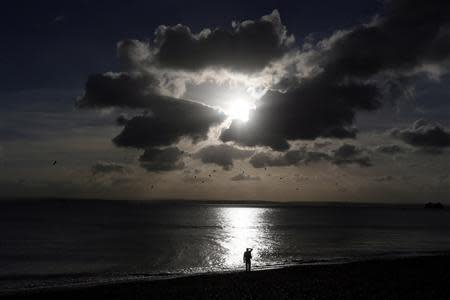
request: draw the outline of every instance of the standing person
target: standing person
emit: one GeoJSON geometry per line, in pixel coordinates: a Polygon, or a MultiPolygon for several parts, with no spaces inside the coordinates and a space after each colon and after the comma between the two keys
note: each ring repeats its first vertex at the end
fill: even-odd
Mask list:
{"type": "Polygon", "coordinates": [[[243,260],[246,266],[246,271],[251,271],[251,261],[252,257],[251,253],[253,249],[251,248],[246,248],[246,252],[245,250],[243,257],[243,260]]]}

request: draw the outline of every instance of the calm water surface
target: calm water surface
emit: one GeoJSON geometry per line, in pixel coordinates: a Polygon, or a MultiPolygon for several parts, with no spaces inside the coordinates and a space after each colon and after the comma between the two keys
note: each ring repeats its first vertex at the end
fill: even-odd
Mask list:
{"type": "Polygon", "coordinates": [[[190,273],[233,270],[244,267],[241,258],[246,247],[253,247],[253,264],[255,269],[297,263],[341,261],[382,257],[416,255],[450,250],[450,214],[448,210],[438,211],[428,211],[419,206],[328,206],[324,205],[274,206],[154,204],[131,201],[48,201],[0,201],[0,276],[4,284],[15,278],[25,279],[52,275],[105,274],[112,276],[127,276],[190,273]]]}

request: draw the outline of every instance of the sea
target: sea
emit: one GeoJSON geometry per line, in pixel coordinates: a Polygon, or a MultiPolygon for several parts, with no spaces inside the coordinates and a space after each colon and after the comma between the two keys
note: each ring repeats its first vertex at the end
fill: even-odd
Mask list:
{"type": "Polygon", "coordinates": [[[446,253],[450,251],[450,210],[425,210],[422,205],[399,205],[324,203],[298,203],[294,204],[221,202],[217,203],[189,201],[129,201],[41,199],[29,200],[0,200],[0,291],[4,292],[20,290],[64,286],[93,285],[100,283],[119,282],[133,280],[155,280],[173,277],[209,273],[240,271],[244,269],[243,254],[247,247],[253,249],[252,269],[256,270],[306,264],[323,264],[446,253]]]}

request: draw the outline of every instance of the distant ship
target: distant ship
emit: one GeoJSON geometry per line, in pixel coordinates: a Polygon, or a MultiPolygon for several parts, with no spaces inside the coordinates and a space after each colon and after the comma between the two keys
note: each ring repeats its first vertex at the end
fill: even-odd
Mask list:
{"type": "Polygon", "coordinates": [[[435,209],[439,210],[444,209],[444,207],[442,203],[438,202],[434,203],[433,202],[429,202],[425,204],[424,208],[427,209],[435,209]]]}

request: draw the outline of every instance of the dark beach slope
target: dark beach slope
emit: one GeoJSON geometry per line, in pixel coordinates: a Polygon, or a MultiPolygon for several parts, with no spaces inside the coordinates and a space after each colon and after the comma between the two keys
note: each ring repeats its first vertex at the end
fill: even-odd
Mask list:
{"type": "Polygon", "coordinates": [[[204,275],[157,281],[144,281],[105,285],[92,287],[34,291],[1,297],[7,299],[78,299],[199,299],[273,299],[277,300],[286,299],[450,299],[450,255],[439,256],[397,259],[393,260],[360,262],[338,265],[303,266],[272,270],[259,271],[250,273],[239,272],[226,274],[204,275]]]}

